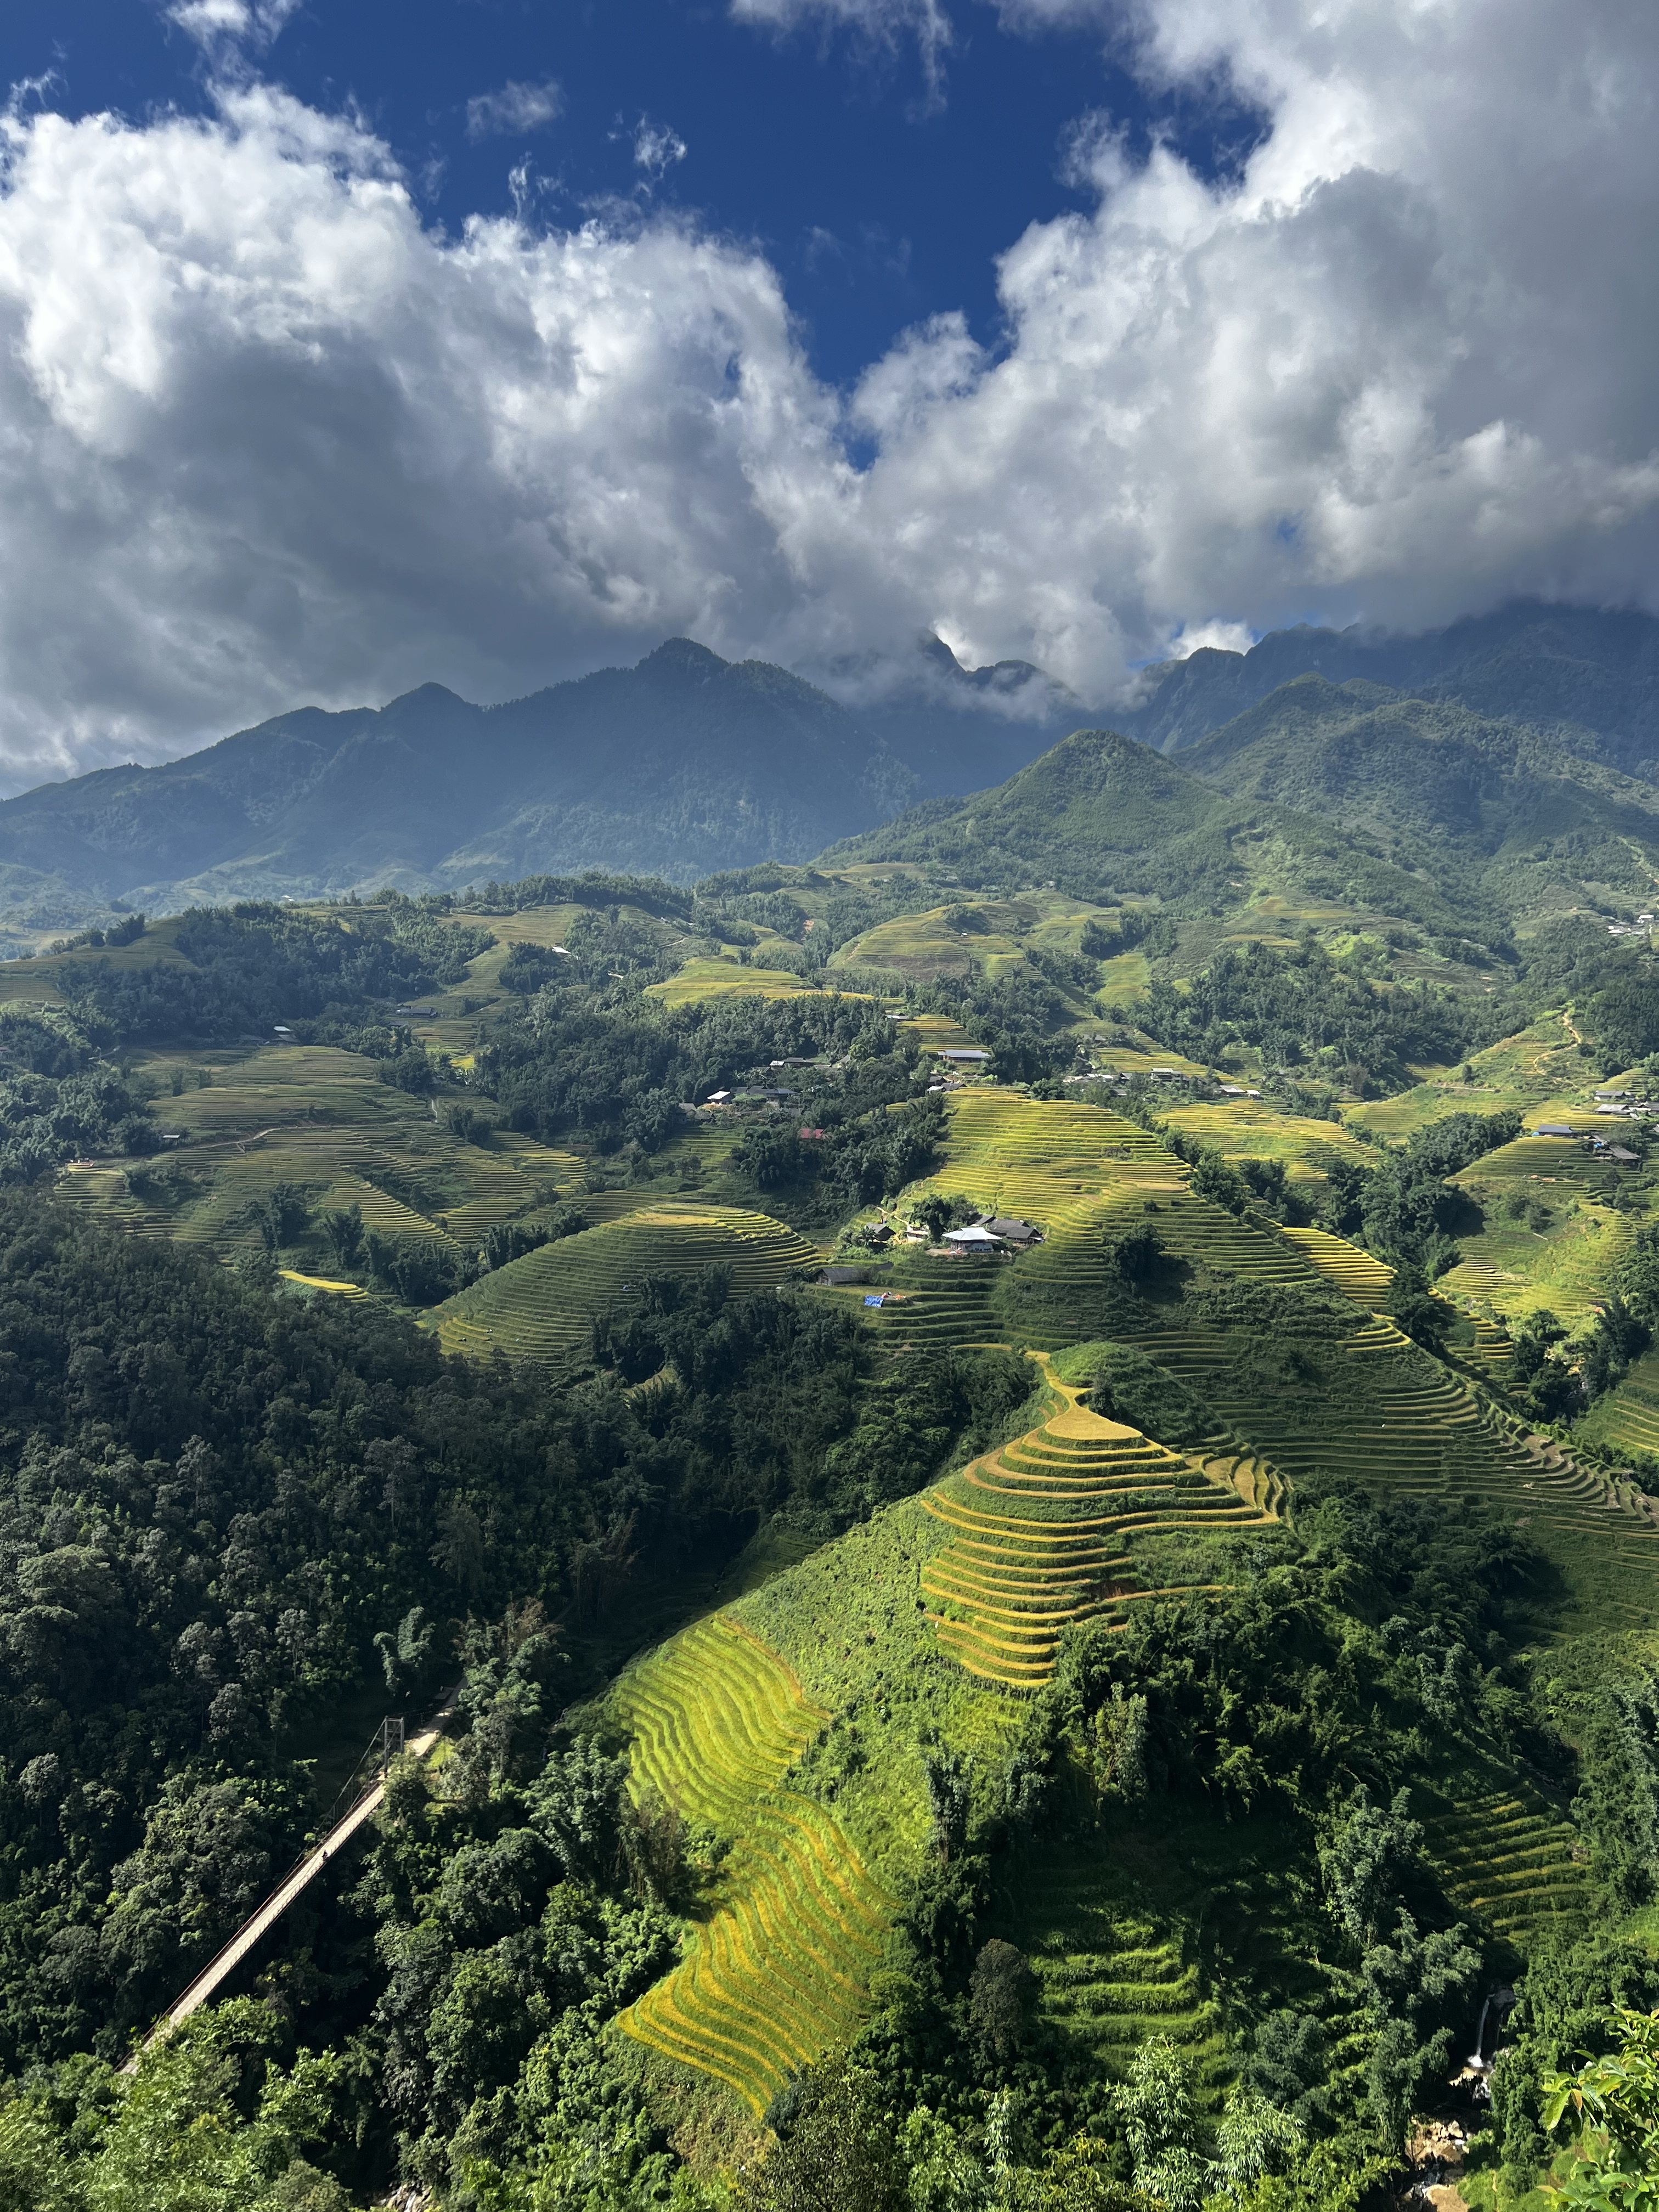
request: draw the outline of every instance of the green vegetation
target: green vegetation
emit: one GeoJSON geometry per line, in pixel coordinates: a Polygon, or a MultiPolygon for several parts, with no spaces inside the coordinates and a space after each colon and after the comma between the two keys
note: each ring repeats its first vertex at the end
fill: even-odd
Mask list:
{"type": "Polygon", "coordinates": [[[1079,1392],[1058,1384],[1060,1407],[1038,1429],[976,1462],[924,1495],[922,1504],[952,1532],[952,1542],[927,1563],[920,1582],[942,1644],[972,1674],[1003,1684],[1030,1686],[1051,1678],[1062,1634],[1074,1624],[1103,1618],[1121,1622],[1128,1606],[1150,1594],[1134,1571],[1135,1540],[1176,1532],[1250,1526],[1261,1519],[1231,1480],[1225,1461],[1200,1468],[1125,1425],[1078,1404],[1079,1392]]]}
{"type": "Polygon", "coordinates": [[[856,2029],[890,1906],[836,1823],[819,1805],[781,1785],[827,1715],[808,1705],[789,1670],[734,1620],[717,1615],[623,1678],[611,1702],[617,1717],[632,1732],[635,1783],[732,1846],[722,1859],[719,1890],[680,1966],[618,2018],[617,2026],[646,2045],[719,2076],[760,2114],[789,2079],[856,2029]]]}
{"type": "Polygon", "coordinates": [[[438,1308],[432,1319],[446,1349],[484,1356],[499,1348],[514,1358],[549,1358],[586,1344],[596,1319],[632,1290],[663,1275],[695,1278],[711,1267],[720,1269],[740,1296],[775,1287],[816,1259],[815,1249],[797,1233],[763,1215],[683,1205],[643,1207],[623,1218],[543,1248],[498,1270],[438,1308]]]}
{"type": "MultiPolygon", "coordinates": [[[[967,808],[937,804],[817,866],[763,863],[685,888],[632,874],[564,875],[431,897],[138,918],[23,964],[0,1019],[8,1115],[2,1218],[0,1640],[8,1656],[0,1929],[0,2185],[39,2212],[161,2189],[131,2172],[139,2128],[202,2198],[341,2211],[413,2185],[445,2212],[1085,2204],[1141,2212],[1325,2212],[1405,2188],[1413,2119],[1440,2111],[1491,1990],[1516,1991],[1465,2201],[1514,2212],[1554,2160],[1551,2079],[1613,2051],[1613,2008],[1659,2005],[1659,1692],[1651,1655],[1659,1559],[1659,1250],[1644,1133],[1594,1110],[1592,1087],[1621,1054],[1644,1084],[1646,944],[1560,915],[1568,846],[1526,862],[1509,793],[1547,764],[1455,715],[1307,687],[1171,760],[1087,732],[967,808]],[[112,2063],[302,1843],[389,1707],[413,1721],[459,1680],[448,1736],[189,2033],[123,2077],[112,2063]],[[1398,781],[1480,757],[1499,793],[1485,828],[1452,815],[1411,874],[1398,781]],[[981,1213],[1015,1223],[986,1255],[942,1241],[981,1213]]],[[[1561,770],[1609,897],[1618,838],[1649,849],[1631,792],[1561,770]]]]}

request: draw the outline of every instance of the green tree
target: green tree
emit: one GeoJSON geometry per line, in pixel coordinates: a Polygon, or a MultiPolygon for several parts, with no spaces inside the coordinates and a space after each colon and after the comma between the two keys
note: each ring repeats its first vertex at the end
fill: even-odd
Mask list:
{"type": "Polygon", "coordinates": [[[1659,2212],[1659,2012],[1646,2014],[1620,2008],[1613,2022],[1620,2035],[1616,2050],[1590,2060],[1576,2073],[1553,2072],[1544,2079],[1543,2120],[1547,2130],[1555,2134],[1571,2117],[1580,2129],[1576,2162],[1560,2191],[1563,2203],[1589,2212],[1659,2212]]]}
{"type": "Polygon", "coordinates": [[[1141,2045],[1132,2061],[1127,2081],[1111,2093],[1111,2106],[1127,2139],[1133,2162],[1135,2186],[1167,2203],[1170,2212],[1196,2212],[1206,2189],[1206,2165],[1198,2152],[1191,2065],[1167,2037],[1153,2037],[1141,2045]]]}
{"type": "Polygon", "coordinates": [[[833,2057],[781,2094],[769,2115],[781,2138],[778,2146],[741,2180],[738,2202],[749,2212],[908,2212],[907,2177],[898,2136],[873,2073],[844,2057],[833,2057]]]}
{"type": "Polygon", "coordinates": [[[252,1217],[266,1250],[274,1253],[294,1243],[303,1235],[309,1219],[309,1210],[302,1190],[292,1182],[278,1182],[251,1206],[252,1217]]]}
{"type": "Polygon", "coordinates": [[[975,1965],[969,1987],[969,2016],[988,2064],[1000,2071],[1006,2069],[1018,2055],[1024,2039],[1029,2009],[1036,1981],[1028,1960],[1016,1947],[995,1937],[984,1945],[975,1965]]]}
{"type": "Polygon", "coordinates": [[[343,1270],[355,1269],[362,1262],[364,1242],[364,1225],[361,1205],[355,1203],[348,1208],[330,1210],[324,1214],[321,1226],[335,1264],[343,1270]]]}
{"type": "Polygon", "coordinates": [[[1346,1816],[1334,1825],[1318,1852],[1328,1910],[1351,1942],[1362,1951],[1375,1942],[1404,1880],[1420,1861],[1424,1830],[1409,1814],[1410,1791],[1401,1789],[1388,1807],[1376,1807],[1361,1784],[1346,1816]]]}

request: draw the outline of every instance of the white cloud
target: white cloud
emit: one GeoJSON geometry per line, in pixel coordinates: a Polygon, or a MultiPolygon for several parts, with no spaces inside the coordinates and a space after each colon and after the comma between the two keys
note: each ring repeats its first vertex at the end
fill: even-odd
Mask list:
{"type": "Polygon", "coordinates": [[[720,642],[783,623],[794,591],[754,495],[755,476],[785,465],[831,468],[831,414],[800,369],[775,277],[763,263],[668,225],[536,237],[511,222],[477,222],[453,243],[427,233],[381,149],[355,129],[258,88],[231,99],[222,122],[34,119],[7,125],[0,240],[0,729],[17,770],[168,749],[302,699],[372,699],[429,677],[497,697],[688,629],[720,642]]]}
{"type": "Polygon", "coordinates": [[[1166,148],[1138,168],[1108,131],[1076,137],[1097,204],[1028,230],[1000,266],[1007,343],[992,356],[948,314],[908,335],[842,404],[804,364],[776,274],[755,253],[658,216],[545,234],[516,221],[478,221],[450,239],[424,229],[394,165],[359,126],[252,87],[211,122],[12,116],[0,140],[0,741],[19,776],[52,763],[173,749],[300,700],[372,700],[429,677],[498,697],[689,629],[718,648],[821,667],[938,629],[971,661],[1028,657],[1097,700],[1149,655],[1310,616],[1424,626],[1522,592],[1659,605],[1659,275],[1649,240],[1659,182],[1659,12],[1628,0],[1145,0],[1136,66],[1167,82],[1233,79],[1273,125],[1234,185],[1207,187],[1166,148]],[[844,457],[849,431],[874,447],[863,470],[844,457]]]}
{"type": "Polygon", "coordinates": [[[684,140],[670,126],[653,123],[647,118],[641,116],[634,138],[634,162],[652,185],[659,181],[667,170],[685,158],[688,149],[684,140]]]}
{"type": "Polygon", "coordinates": [[[176,0],[166,11],[169,19],[209,51],[216,53],[243,46],[263,48],[272,43],[299,4],[299,0],[176,0]]]}
{"type": "Polygon", "coordinates": [[[893,49],[910,39],[915,41],[929,84],[937,92],[940,83],[944,58],[954,41],[951,18],[941,0],[732,0],[730,11],[734,19],[784,33],[814,24],[823,31],[848,30],[867,49],[893,49]]]}
{"type": "Polygon", "coordinates": [[[1200,650],[1208,649],[1242,653],[1249,651],[1258,640],[1258,635],[1247,623],[1212,620],[1194,624],[1184,624],[1169,643],[1166,658],[1182,660],[1200,650]]]}
{"type": "Polygon", "coordinates": [[[521,135],[542,129],[562,114],[564,100],[560,85],[552,80],[535,84],[510,80],[496,91],[469,98],[466,108],[468,137],[476,141],[495,135],[521,135]]]}

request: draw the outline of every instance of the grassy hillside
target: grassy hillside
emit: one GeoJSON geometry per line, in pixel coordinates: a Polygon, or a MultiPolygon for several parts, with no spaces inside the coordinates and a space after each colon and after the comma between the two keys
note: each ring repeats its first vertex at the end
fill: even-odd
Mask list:
{"type": "Polygon", "coordinates": [[[434,1310],[429,1320],[447,1349],[484,1356],[499,1350],[514,1358],[550,1358],[585,1347],[594,1320],[625,1291],[656,1275],[694,1277],[710,1266],[730,1269],[732,1288],[738,1295],[775,1286],[817,1260],[817,1249],[805,1237],[764,1215],[686,1202],[641,1206],[618,1218],[542,1249],[496,1271],[434,1310]]]}

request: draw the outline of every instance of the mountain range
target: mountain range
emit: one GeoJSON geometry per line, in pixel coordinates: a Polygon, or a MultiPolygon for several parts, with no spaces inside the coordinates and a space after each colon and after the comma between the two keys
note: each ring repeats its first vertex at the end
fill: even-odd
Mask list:
{"type": "Polygon", "coordinates": [[[1270,635],[1245,653],[1206,649],[1143,672],[1133,701],[1103,716],[1024,662],[969,671],[932,639],[908,688],[876,706],[846,705],[790,672],[761,662],[729,663],[690,640],[672,639],[633,668],[607,669],[498,707],[477,707],[431,684],[376,708],[300,708],[162,766],[104,769],[0,802],[0,914],[15,927],[60,928],[105,912],[393,886],[415,892],[589,866],[654,873],[681,883],[768,859],[927,857],[977,882],[1110,873],[1126,887],[1170,891],[1237,883],[1251,851],[1271,841],[1301,889],[1380,902],[1436,926],[1466,926],[1476,906],[1513,907],[1504,880],[1524,860],[1528,906],[1575,903],[1587,882],[1621,896],[1646,894],[1659,799],[1659,621],[1644,615],[1522,605],[1411,639],[1301,627],[1270,635]]]}

